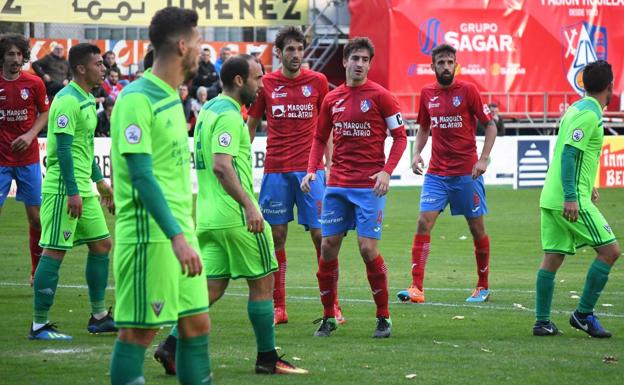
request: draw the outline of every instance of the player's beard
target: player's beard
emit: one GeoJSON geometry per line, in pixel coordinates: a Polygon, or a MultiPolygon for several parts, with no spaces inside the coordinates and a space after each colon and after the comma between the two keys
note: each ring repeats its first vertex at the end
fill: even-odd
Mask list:
{"type": "Polygon", "coordinates": [[[197,58],[188,57],[183,63],[184,73],[184,81],[185,83],[195,78],[197,74],[198,68],[199,67],[198,60],[197,58]]]}
{"type": "Polygon", "coordinates": [[[285,67],[287,68],[289,72],[294,73],[295,73],[300,70],[301,66],[301,60],[299,60],[295,62],[293,58],[289,61],[284,63],[285,67]]]}
{"type": "Polygon", "coordinates": [[[258,92],[258,90],[254,91],[250,89],[248,84],[246,82],[245,84],[241,90],[241,95],[240,93],[242,103],[245,105],[251,105],[255,100],[257,96],[258,92]]]}
{"type": "Polygon", "coordinates": [[[438,83],[443,86],[448,86],[452,84],[454,79],[454,74],[452,73],[440,73],[440,75],[437,71],[435,74],[438,83]]]}

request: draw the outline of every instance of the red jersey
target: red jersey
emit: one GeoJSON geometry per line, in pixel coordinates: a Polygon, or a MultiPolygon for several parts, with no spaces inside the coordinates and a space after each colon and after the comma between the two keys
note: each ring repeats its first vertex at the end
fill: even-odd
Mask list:
{"type": "Polygon", "coordinates": [[[437,83],[429,84],[422,89],[417,123],[425,127],[429,126],[432,133],[432,153],[428,173],[444,176],[455,176],[471,174],[473,166],[477,162],[476,137],[476,118],[484,124],[493,119],[488,106],[482,102],[479,92],[473,84],[456,80],[449,88],[443,89],[437,83]]]}
{"type": "MultiPolygon", "coordinates": [[[[256,100],[249,110],[247,115],[260,119],[266,113],[268,128],[267,149],[264,169],[264,173],[280,173],[306,170],[313,137],[316,127],[321,104],[328,91],[328,83],[326,77],[322,74],[314,71],[302,69],[300,75],[294,79],[286,78],[280,70],[267,74],[263,79],[263,87],[256,100]]],[[[322,158],[317,165],[318,169],[323,169],[322,158]]]]}
{"type": "Polygon", "coordinates": [[[406,134],[397,100],[384,88],[375,82],[368,80],[362,86],[350,87],[343,84],[327,94],[323,102],[307,169],[308,174],[315,171],[315,166],[321,158],[330,134],[333,129],[333,149],[331,170],[328,182],[328,186],[349,187],[374,187],[375,181],[370,179],[372,175],[383,170],[391,174],[398,163],[407,144],[406,134]],[[384,150],[388,129],[394,140],[387,163],[384,150]]]}
{"type": "Polygon", "coordinates": [[[8,80],[0,75],[0,166],[9,166],[13,167],[26,165],[39,162],[39,146],[36,137],[32,142],[29,148],[22,153],[16,154],[11,149],[11,143],[18,137],[31,129],[39,113],[48,112],[49,104],[44,83],[39,77],[22,71],[16,80],[8,80]]]}

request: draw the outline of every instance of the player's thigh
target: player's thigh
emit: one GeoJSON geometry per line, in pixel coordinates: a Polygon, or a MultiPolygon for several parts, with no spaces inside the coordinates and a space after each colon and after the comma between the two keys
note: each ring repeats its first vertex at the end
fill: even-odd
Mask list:
{"type": "Polygon", "coordinates": [[[320,219],[322,212],[322,203],[325,187],[325,175],[324,171],[316,170],[316,180],[310,183],[310,190],[308,193],[304,193],[300,188],[301,181],[306,173],[304,172],[298,172],[294,173],[296,186],[295,187],[295,198],[298,214],[298,223],[305,226],[308,229],[320,229],[321,227],[320,219]]]}
{"type": "Polygon", "coordinates": [[[568,223],[562,215],[561,211],[541,208],[541,222],[540,224],[542,248],[546,254],[555,254],[572,255],[576,253],[576,249],[575,236],[570,230],[568,223]]]}
{"type": "Polygon", "coordinates": [[[170,242],[160,242],[156,243],[139,243],[135,244],[115,243],[113,265],[115,281],[115,322],[118,327],[131,328],[151,328],[174,323],[178,320],[179,309],[180,281],[182,273],[179,263],[173,252],[170,242]]]}
{"type": "Polygon", "coordinates": [[[595,205],[590,206],[579,210],[579,218],[574,227],[577,238],[582,240],[582,243],[586,244],[594,248],[598,248],[615,242],[616,238],[610,226],[602,214],[595,205]]]}
{"type": "Polygon", "coordinates": [[[43,194],[40,213],[41,227],[42,228],[40,241],[39,243],[41,247],[58,250],[68,250],[72,248],[74,244],[75,234],[78,221],[76,218],[72,218],[67,211],[67,200],[65,195],[55,194],[43,194]]]}
{"type": "Polygon", "coordinates": [[[471,175],[466,175],[452,178],[448,183],[449,193],[449,201],[452,215],[462,215],[468,218],[475,218],[487,214],[487,207],[483,177],[481,176],[476,179],[472,179],[471,175]]]}
{"type": "Polygon", "coordinates": [[[102,208],[97,197],[93,196],[83,197],[83,205],[82,214],[77,223],[76,232],[74,239],[74,244],[78,245],[86,243],[90,243],[104,239],[109,238],[110,234],[102,208]]]}
{"type": "Polygon", "coordinates": [[[294,191],[292,184],[289,180],[288,173],[268,173],[263,176],[259,198],[259,203],[262,214],[266,221],[273,225],[286,224],[294,219],[293,211],[294,201],[294,191]]]}
{"type": "Polygon", "coordinates": [[[0,207],[2,207],[7,197],[10,190],[12,180],[14,179],[14,167],[0,166],[0,207]]]}
{"type": "Polygon", "coordinates": [[[442,212],[448,203],[448,194],[444,180],[446,178],[431,174],[425,174],[420,199],[420,212],[431,212],[429,211],[442,212]]]}
{"type": "Polygon", "coordinates": [[[322,237],[328,237],[345,233],[350,230],[355,229],[355,208],[348,198],[348,189],[340,187],[326,187],[323,199],[321,219],[320,218],[322,237]]]}
{"type": "Polygon", "coordinates": [[[198,250],[202,259],[203,267],[204,267],[203,274],[207,279],[231,279],[229,259],[226,251],[222,246],[220,239],[222,237],[223,229],[198,229],[196,233],[199,244],[198,250]]]}
{"type": "MultiPolygon", "coordinates": [[[[209,302],[206,278],[204,274],[200,274],[192,277],[182,274],[179,274],[179,289],[178,318],[194,316],[208,311],[208,302],[209,302]]],[[[199,253],[200,250],[197,238],[193,235],[192,239],[188,240],[191,247],[199,253]]],[[[181,273],[182,269],[178,261],[177,266],[177,270],[181,273]]],[[[204,264],[204,270],[206,267],[204,264]]]]}
{"type": "Polygon", "coordinates": [[[355,207],[355,213],[357,233],[359,237],[371,238],[375,240],[380,240],[383,227],[383,223],[386,199],[385,195],[380,197],[376,195],[372,189],[364,188],[352,189],[352,193],[350,197],[352,203],[355,207]]]}
{"type": "Polygon", "coordinates": [[[17,187],[16,200],[23,202],[27,206],[41,206],[41,190],[42,180],[40,163],[37,162],[29,165],[15,168],[15,178],[17,187]]]}

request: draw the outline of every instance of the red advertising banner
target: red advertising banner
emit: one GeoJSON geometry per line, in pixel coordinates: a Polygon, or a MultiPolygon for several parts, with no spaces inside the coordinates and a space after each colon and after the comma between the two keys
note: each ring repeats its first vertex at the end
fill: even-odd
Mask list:
{"type": "MultiPolygon", "coordinates": [[[[624,50],[624,0],[495,0],[489,1],[475,0],[420,1],[400,0],[350,0],[349,5],[352,17],[350,31],[351,36],[368,36],[374,41],[377,50],[369,78],[381,83],[399,96],[406,112],[414,112],[415,96],[425,84],[435,81],[434,72],[430,69],[432,48],[442,43],[448,43],[457,49],[458,77],[475,83],[481,91],[493,94],[492,100],[501,104],[501,111],[547,111],[558,115],[582,93],[580,71],[586,63],[599,59],[609,60],[614,66],[616,96],[624,90],[624,68],[619,54],[624,50]]],[[[619,96],[608,107],[619,111],[619,96]]]]}
{"type": "Polygon", "coordinates": [[[600,165],[596,187],[624,187],[624,138],[622,137],[605,136],[600,159],[600,165]]]}
{"type": "MultiPolygon", "coordinates": [[[[93,40],[92,43],[98,46],[103,53],[110,50],[116,54],[116,62],[121,71],[123,76],[128,76],[134,74],[137,70],[145,54],[148,50],[150,44],[149,40],[93,40]]],[[[273,43],[258,43],[208,42],[206,41],[202,43],[202,48],[208,48],[211,52],[211,59],[213,63],[218,59],[219,51],[222,47],[227,46],[231,48],[233,52],[240,53],[245,53],[260,52],[260,60],[265,66],[270,68],[272,61],[273,43]]],[[[31,47],[31,62],[41,58],[48,54],[56,44],[62,44],[66,47],[66,56],[70,47],[81,42],[77,39],[30,39],[31,47]]],[[[26,71],[32,69],[30,63],[27,63],[24,68],[26,71]]]]}

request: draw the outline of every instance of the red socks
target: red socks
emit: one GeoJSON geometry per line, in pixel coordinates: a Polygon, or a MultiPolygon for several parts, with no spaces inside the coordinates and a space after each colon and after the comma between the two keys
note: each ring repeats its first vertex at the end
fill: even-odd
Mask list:
{"type": "Polygon", "coordinates": [[[489,263],[490,247],[489,238],[486,234],[482,239],[474,240],[475,251],[475,255],[477,266],[478,281],[477,286],[480,287],[488,288],[489,263]]]}
{"type": "Polygon", "coordinates": [[[369,262],[366,262],[367,277],[369,282],[375,303],[377,307],[377,311],[376,316],[379,317],[389,318],[388,301],[387,270],[383,257],[379,254],[376,258],[369,262]]]}
{"type": "Polygon", "coordinates": [[[284,249],[280,249],[275,251],[276,258],[278,263],[278,270],[274,274],[274,289],[273,293],[274,307],[276,308],[280,307],[285,308],[285,295],[286,297],[285,285],[287,265],[286,254],[284,249]]]}
{"type": "Polygon", "coordinates": [[[415,234],[412,249],[412,285],[417,287],[421,292],[423,289],[423,285],[425,269],[430,250],[430,235],[421,235],[415,234]]]}
{"type": "Polygon", "coordinates": [[[320,297],[324,310],[324,317],[329,318],[335,317],[334,306],[337,299],[337,286],[339,271],[338,266],[338,258],[331,261],[327,261],[321,258],[319,261],[319,266],[317,274],[318,284],[319,282],[320,297]]]}
{"type": "Polygon", "coordinates": [[[33,275],[36,269],[40,259],[42,253],[42,249],[39,245],[40,235],[41,237],[41,231],[33,228],[29,226],[29,245],[31,257],[31,275],[33,275]]]}

